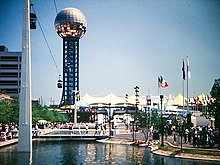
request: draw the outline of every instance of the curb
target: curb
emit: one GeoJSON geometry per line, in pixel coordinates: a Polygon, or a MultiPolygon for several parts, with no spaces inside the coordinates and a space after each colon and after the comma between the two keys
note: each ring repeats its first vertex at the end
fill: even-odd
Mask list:
{"type": "Polygon", "coordinates": [[[18,143],[18,139],[11,139],[13,140],[9,140],[2,142],[0,142],[0,148],[6,147],[7,146],[12,145],[16,143],[18,143]]]}
{"type": "MultiPolygon", "coordinates": [[[[152,150],[152,153],[158,155],[169,157],[176,158],[186,159],[199,160],[214,161],[220,161],[220,159],[210,158],[203,158],[195,157],[191,157],[176,155],[172,155],[164,153],[160,153],[156,152],[160,149],[155,149],[157,150],[152,150]]],[[[202,151],[208,151],[219,152],[215,150],[203,149],[195,148],[191,148],[183,147],[183,149],[190,149],[188,150],[192,149],[202,151]]],[[[180,149],[180,147],[178,146],[176,146],[169,142],[165,141],[165,144],[166,142],[169,146],[180,149]]]]}
{"type": "Polygon", "coordinates": [[[183,156],[179,156],[173,155],[162,153],[157,153],[158,150],[155,150],[151,152],[153,153],[153,154],[162,156],[174,158],[187,159],[198,160],[213,161],[219,161],[220,163],[220,159],[205,158],[190,157],[183,156]]]}
{"type": "MultiPolygon", "coordinates": [[[[176,155],[172,155],[164,153],[160,153],[156,151],[159,151],[158,147],[151,146],[147,146],[153,154],[162,156],[174,158],[185,159],[199,160],[212,161],[216,161],[220,162],[220,159],[205,158],[191,157],[176,155]]],[[[101,140],[95,140],[98,142],[102,143],[117,144],[125,144],[130,145],[134,143],[135,142],[131,142],[115,141],[111,141],[108,139],[103,139],[101,140]]],[[[165,142],[172,147],[177,148],[181,148],[179,147],[174,145],[168,142],[165,142]]],[[[182,147],[185,149],[196,149],[194,148],[190,148],[182,147]]],[[[123,140],[125,140],[124,138],[123,140]]]]}
{"type": "Polygon", "coordinates": [[[126,139],[123,139],[119,141],[112,141],[107,138],[108,139],[95,140],[98,142],[103,143],[116,144],[122,144],[131,145],[135,143],[133,142],[126,142],[122,141],[126,139]]]}
{"type": "MultiPolygon", "coordinates": [[[[184,149],[187,149],[192,150],[190,149],[201,151],[209,151],[216,152],[220,152],[220,150],[214,149],[198,148],[194,147],[182,147],[184,149]]],[[[180,149],[181,147],[180,146],[177,146],[171,143],[172,142],[165,141],[165,143],[166,143],[170,146],[174,148],[176,148],[180,149]]]]}

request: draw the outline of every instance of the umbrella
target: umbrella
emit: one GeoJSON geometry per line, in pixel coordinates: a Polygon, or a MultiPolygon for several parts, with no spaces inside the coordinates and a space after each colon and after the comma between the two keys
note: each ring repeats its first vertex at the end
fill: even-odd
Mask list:
{"type": "Polygon", "coordinates": [[[46,120],[38,120],[38,123],[48,123],[48,121],[46,120]]]}

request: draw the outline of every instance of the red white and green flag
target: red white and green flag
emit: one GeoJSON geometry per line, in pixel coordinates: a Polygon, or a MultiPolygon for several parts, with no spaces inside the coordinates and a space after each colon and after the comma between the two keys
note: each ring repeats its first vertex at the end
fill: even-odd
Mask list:
{"type": "Polygon", "coordinates": [[[158,76],[158,87],[163,88],[164,89],[168,87],[168,83],[162,76],[158,76]]]}

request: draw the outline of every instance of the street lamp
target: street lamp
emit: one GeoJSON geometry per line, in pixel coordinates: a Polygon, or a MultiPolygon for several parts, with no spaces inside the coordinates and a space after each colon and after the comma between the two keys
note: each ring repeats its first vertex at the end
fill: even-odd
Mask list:
{"type": "Polygon", "coordinates": [[[125,102],[127,106],[128,103],[128,94],[125,94],[125,102]]]}
{"type": "Polygon", "coordinates": [[[109,113],[108,117],[109,121],[108,119],[109,123],[109,140],[111,136],[111,111],[110,113],[111,109],[111,106],[110,108],[111,104],[110,102],[109,104],[109,113]]]}
{"type": "Polygon", "coordinates": [[[139,98],[138,100],[139,94],[139,88],[140,87],[136,86],[133,88],[135,89],[135,93],[136,99],[135,98],[136,104],[135,103],[136,107],[135,105],[136,114],[137,116],[138,110],[137,106],[139,103],[139,98]]]}
{"type": "Polygon", "coordinates": [[[128,94],[125,94],[125,111],[127,114],[128,108],[128,94]]]}
{"type": "MultiPolygon", "coordinates": [[[[134,130],[133,128],[133,135],[134,133],[133,138],[134,136],[133,140],[135,140],[136,134],[135,132],[136,132],[137,130],[137,120],[136,122],[138,111],[138,107],[137,107],[139,103],[140,103],[138,98],[139,96],[139,87],[137,86],[134,87],[135,91],[135,98],[136,96],[135,103],[135,114],[134,121],[135,127],[135,131],[134,130]]],[[[133,126],[134,128],[134,125],[133,126]]]]}
{"type": "Polygon", "coordinates": [[[160,112],[161,118],[161,146],[164,146],[164,130],[163,119],[162,114],[163,116],[162,109],[162,104],[164,96],[162,95],[160,95],[161,108],[160,112]]]}
{"type": "Polygon", "coordinates": [[[74,104],[75,104],[73,110],[74,108],[73,119],[73,120],[76,125],[77,121],[77,109],[76,102],[80,101],[80,95],[79,91],[75,89],[76,90],[73,90],[74,104]]]}
{"type": "Polygon", "coordinates": [[[181,149],[180,151],[182,154],[182,146],[183,148],[182,143],[183,129],[183,124],[184,124],[182,120],[180,120],[180,125],[179,123],[180,128],[179,129],[180,133],[181,137],[180,135],[181,139],[180,141],[181,145],[181,149]]]}

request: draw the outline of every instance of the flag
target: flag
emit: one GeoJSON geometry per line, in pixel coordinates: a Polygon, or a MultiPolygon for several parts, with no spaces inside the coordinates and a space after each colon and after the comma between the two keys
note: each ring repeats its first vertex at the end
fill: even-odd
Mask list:
{"type": "Polygon", "coordinates": [[[161,79],[162,76],[158,76],[158,87],[161,87],[162,82],[161,79]]]}
{"type": "Polygon", "coordinates": [[[187,79],[186,78],[185,69],[184,58],[183,60],[183,64],[182,68],[183,76],[183,80],[187,79]]]}
{"type": "Polygon", "coordinates": [[[191,77],[190,69],[189,64],[189,60],[187,55],[187,73],[189,80],[191,77]]]}
{"type": "Polygon", "coordinates": [[[166,82],[162,76],[159,76],[158,79],[158,87],[163,88],[169,87],[168,86],[167,80],[166,82]]]}
{"type": "Polygon", "coordinates": [[[168,86],[167,80],[166,82],[163,78],[163,80],[161,84],[162,89],[163,88],[167,88],[168,86]]]}

